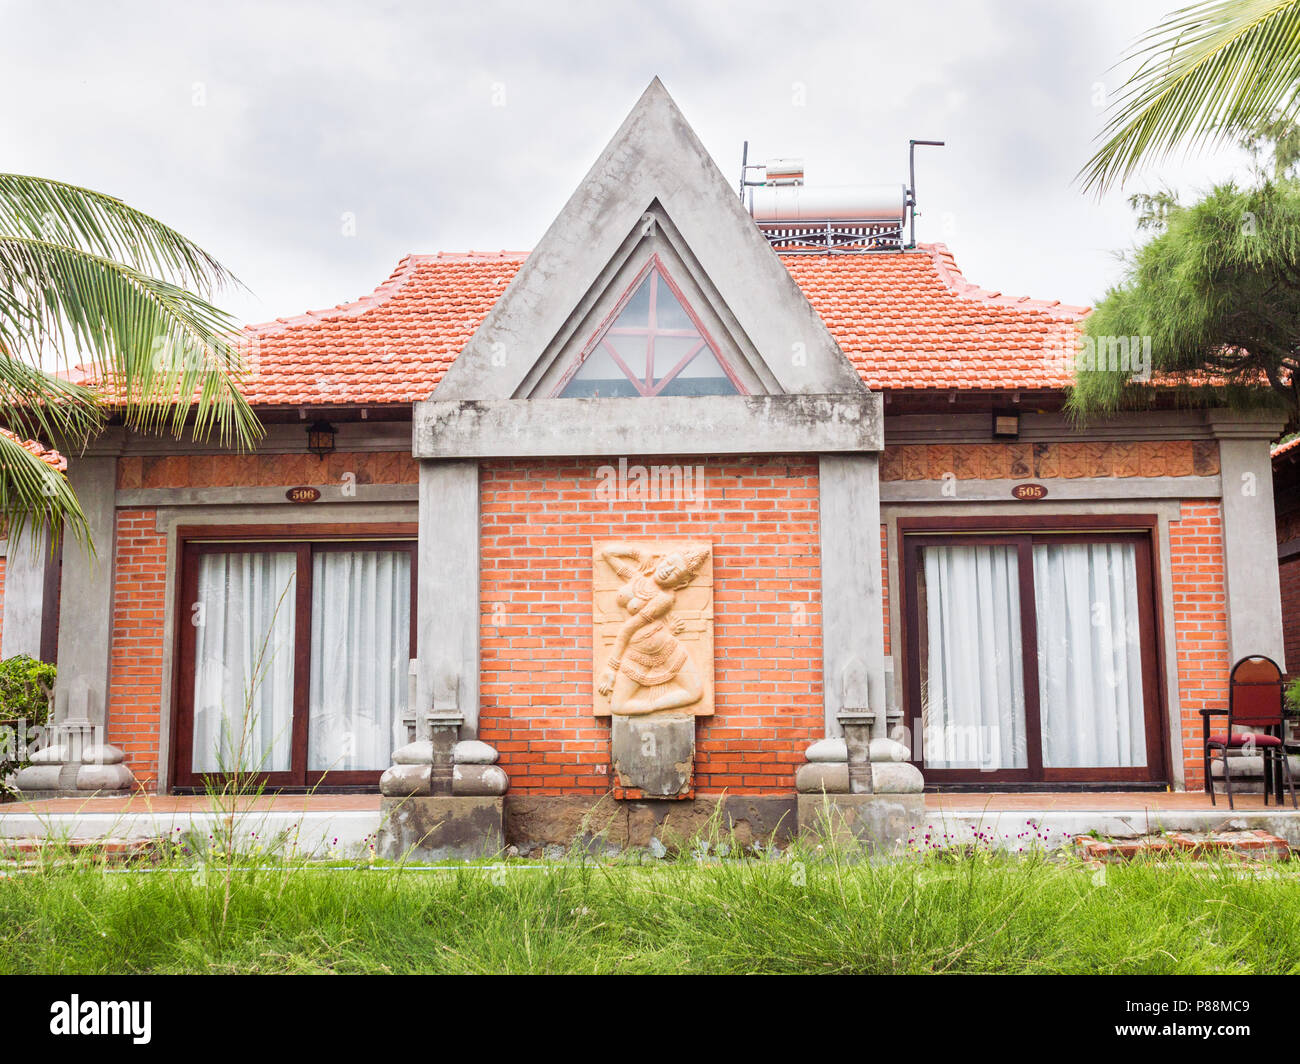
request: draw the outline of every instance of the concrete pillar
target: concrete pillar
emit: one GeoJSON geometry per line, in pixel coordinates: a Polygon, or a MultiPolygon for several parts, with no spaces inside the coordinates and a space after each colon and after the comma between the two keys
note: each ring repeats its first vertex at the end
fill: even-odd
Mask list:
{"type": "Polygon", "coordinates": [[[1273,500],[1270,442],[1281,431],[1282,423],[1275,415],[1246,412],[1211,411],[1206,418],[1219,441],[1223,511],[1223,535],[1230,663],[1250,654],[1265,654],[1286,670],[1277,553],[1276,521],[1273,500]]]}
{"type": "Polygon", "coordinates": [[[819,468],[823,665],[826,736],[841,736],[840,715],[870,710],[875,713],[874,732],[885,735],[885,687],[878,459],[877,453],[821,455],[819,468]]]}
{"type": "Polygon", "coordinates": [[[415,713],[418,738],[427,738],[427,716],[435,710],[441,717],[457,713],[463,717],[462,738],[473,739],[478,735],[479,703],[479,536],[479,478],[477,461],[425,460],[420,464],[419,505],[417,672],[415,713]]]}
{"type": "Polygon", "coordinates": [[[106,728],[113,612],[113,572],[116,492],[116,457],[97,455],[70,460],[67,476],[86,516],[95,554],[82,545],[65,539],[62,549],[61,620],[59,625],[52,743],[32,754],[31,764],[14,775],[14,784],[28,798],[123,793],[136,785],[122,750],[106,743],[106,728]]]}
{"type": "Polygon", "coordinates": [[[109,680],[113,605],[113,570],[116,481],[116,457],[96,456],[69,460],[68,479],[87,518],[94,549],[93,558],[84,546],[70,540],[64,543],[61,601],[66,605],[58,639],[54,718],[58,724],[73,720],[102,728],[106,722],[109,680]]]}
{"type": "Polygon", "coordinates": [[[55,645],[59,575],[58,556],[50,550],[50,535],[28,529],[20,540],[10,540],[7,551],[3,609],[3,639],[0,645],[0,659],[23,655],[45,661],[54,661],[56,654],[55,645]]]}

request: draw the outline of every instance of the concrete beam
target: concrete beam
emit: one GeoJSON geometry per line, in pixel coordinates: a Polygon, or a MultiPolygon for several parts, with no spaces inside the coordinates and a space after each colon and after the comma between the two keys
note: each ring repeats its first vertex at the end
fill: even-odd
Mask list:
{"type": "Polygon", "coordinates": [[[414,454],[418,458],[582,457],[618,455],[753,454],[830,453],[879,451],[884,444],[880,396],[863,391],[859,394],[679,397],[639,400],[627,398],[431,401],[415,404],[414,454]]]}
{"type": "Polygon", "coordinates": [[[881,484],[881,498],[884,503],[904,503],[1001,502],[1011,500],[1013,488],[1030,482],[1047,488],[1047,495],[1040,500],[1020,503],[1026,516],[1052,507],[1058,503],[1073,500],[1184,498],[1217,498],[1222,494],[1221,478],[1217,476],[1190,476],[1186,477],[1116,477],[1038,478],[981,480],[977,479],[888,481],[881,484]]]}
{"type": "Polygon", "coordinates": [[[62,600],[64,604],[58,639],[54,719],[58,724],[73,719],[101,726],[106,723],[113,610],[113,574],[116,480],[116,456],[71,458],[67,476],[86,516],[95,552],[93,558],[82,545],[68,541],[63,545],[62,600]]]}
{"type": "Polygon", "coordinates": [[[45,534],[34,535],[29,529],[20,540],[10,540],[6,561],[3,606],[3,639],[0,645],[0,657],[7,659],[22,654],[45,661],[54,661],[59,577],[58,557],[51,552],[49,537],[45,534]]]}
{"type": "Polygon", "coordinates": [[[480,609],[479,603],[480,513],[478,463],[460,461],[426,461],[421,463],[419,506],[417,672],[415,716],[419,727],[434,705],[435,690],[447,690],[447,678],[454,683],[456,708],[464,717],[461,738],[478,737],[480,609]]]}
{"type": "Polygon", "coordinates": [[[826,736],[842,735],[839,714],[846,710],[875,709],[877,734],[883,734],[885,719],[884,636],[881,580],[880,505],[877,456],[873,455],[822,455],[820,459],[820,526],[824,700],[826,736]]]}
{"type": "MultiPolygon", "coordinates": [[[[316,503],[297,503],[289,501],[286,487],[259,487],[255,486],[188,488],[158,488],[126,489],[119,491],[117,504],[123,508],[132,507],[151,509],[177,506],[252,506],[286,508],[290,507],[308,512],[333,502],[358,505],[397,502],[416,502],[419,488],[414,484],[359,484],[351,486],[346,494],[337,482],[303,485],[318,488],[322,498],[316,503]]],[[[273,520],[280,524],[285,518],[278,512],[273,520]]]]}

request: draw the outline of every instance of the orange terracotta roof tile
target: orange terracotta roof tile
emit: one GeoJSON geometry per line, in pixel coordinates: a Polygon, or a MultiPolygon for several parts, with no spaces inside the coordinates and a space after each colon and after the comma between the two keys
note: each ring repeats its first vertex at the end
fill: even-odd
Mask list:
{"type": "Polygon", "coordinates": [[[48,465],[60,472],[67,472],[67,459],[56,450],[47,447],[35,440],[23,440],[21,436],[7,429],[0,428],[0,434],[16,443],[48,465]]]}
{"type": "MultiPolygon", "coordinates": [[[[1086,308],[1007,296],[981,289],[962,278],[947,247],[934,243],[906,253],[784,256],[785,265],[869,386],[878,389],[1062,389],[1071,382],[1067,358],[1086,308]]],[[[243,390],[255,405],[405,404],[428,396],[518,270],[525,252],[471,253],[407,256],[375,292],[354,302],[246,328],[251,371],[243,390]]]]}
{"type": "Polygon", "coordinates": [[[1299,435],[1274,447],[1271,452],[1272,458],[1277,458],[1281,456],[1295,452],[1300,445],[1300,435],[1299,435]]]}

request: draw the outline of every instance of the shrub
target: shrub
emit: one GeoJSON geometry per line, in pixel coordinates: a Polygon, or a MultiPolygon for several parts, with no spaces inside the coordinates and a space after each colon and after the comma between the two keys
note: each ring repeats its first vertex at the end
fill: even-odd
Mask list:
{"type": "Polygon", "coordinates": [[[22,721],[27,731],[26,739],[29,743],[33,737],[33,729],[44,726],[49,720],[56,667],[22,654],[0,662],[0,727],[4,727],[4,734],[0,734],[0,797],[8,791],[4,779],[26,765],[26,759],[19,757],[20,743],[14,729],[16,722],[22,721]]]}
{"type": "Polygon", "coordinates": [[[0,662],[0,719],[9,720],[22,719],[33,725],[44,725],[48,720],[56,671],[56,666],[24,655],[18,655],[0,662]]]}

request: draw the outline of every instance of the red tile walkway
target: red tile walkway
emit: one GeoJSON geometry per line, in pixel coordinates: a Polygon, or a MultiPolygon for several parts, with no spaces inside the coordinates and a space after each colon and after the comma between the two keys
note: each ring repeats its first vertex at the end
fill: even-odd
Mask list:
{"type": "MultiPolygon", "coordinates": [[[[1209,810],[1228,811],[1226,796],[1220,795],[1217,807],[1212,807],[1208,796],[1202,792],[1128,792],[1064,793],[950,793],[926,795],[926,808],[944,812],[1060,811],[1209,810]]],[[[208,796],[138,795],[127,797],[70,798],[0,804],[0,815],[21,813],[142,812],[168,813],[205,811],[217,808],[208,796]]],[[[380,794],[267,795],[238,801],[239,809],[251,811],[367,811],[380,809],[380,794]]],[[[1238,794],[1235,798],[1236,810],[1264,810],[1262,794],[1238,794]]],[[[1280,807],[1271,800],[1269,810],[1290,810],[1289,802],[1280,807]]]]}

